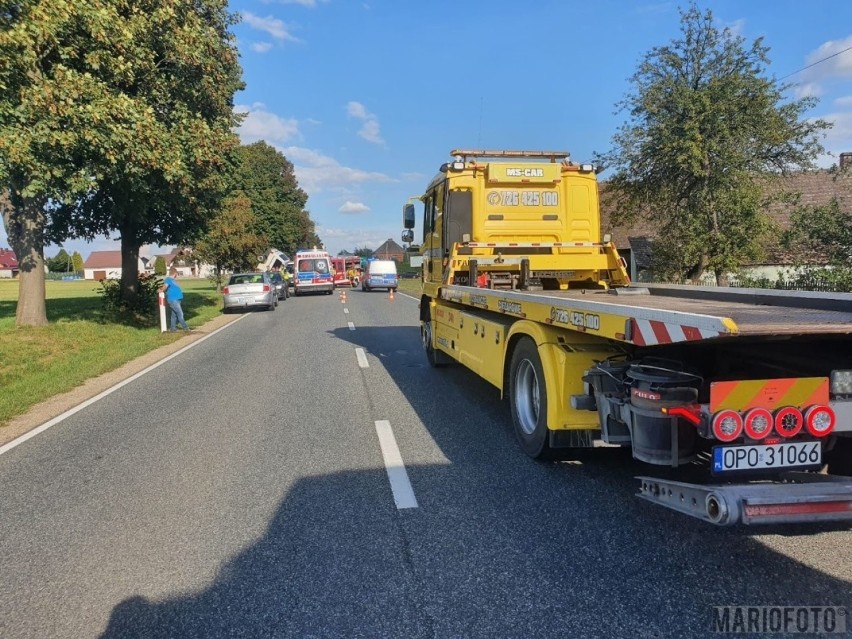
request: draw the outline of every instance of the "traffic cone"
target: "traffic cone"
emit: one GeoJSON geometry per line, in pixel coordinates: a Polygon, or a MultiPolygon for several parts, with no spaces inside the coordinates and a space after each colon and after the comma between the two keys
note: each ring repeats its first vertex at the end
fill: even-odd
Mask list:
{"type": "Polygon", "coordinates": [[[346,302],[346,291],[344,290],[341,291],[340,299],[341,303],[345,304],[346,302]]]}
{"type": "Polygon", "coordinates": [[[394,294],[395,296],[394,289],[392,288],[390,289],[389,290],[389,298],[392,302],[394,299],[394,294]]]}

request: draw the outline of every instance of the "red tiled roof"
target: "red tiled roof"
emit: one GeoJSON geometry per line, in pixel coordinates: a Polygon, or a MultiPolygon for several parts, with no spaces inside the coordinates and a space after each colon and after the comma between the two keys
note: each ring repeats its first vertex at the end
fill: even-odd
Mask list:
{"type": "Polygon", "coordinates": [[[111,268],[120,268],[122,265],[122,255],[120,250],[116,251],[93,251],[89,256],[84,263],[84,268],[90,269],[111,268]]]}
{"type": "MultiPolygon", "coordinates": [[[[828,205],[835,196],[841,201],[841,206],[852,207],[852,175],[848,170],[838,175],[827,170],[819,170],[799,173],[790,175],[772,189],[798,194],[798,206],[814,207],[828,205]]],[[[617,248],[630,249],[630,238],[645,238],[652,239],[657,236],[656,226],[646,218],[637,219],[632,225],[615,227],[611,221],[613,210],[605,195],[606,183],[602,182],[600,186],[601,194],[601,233],[611,233],[617,248]]],[[[796,207],[796,203],[774,202],[767,207],[766,212],[775,224],[785,230],[789,228],[792,214],[796,207]]],[[[792,263],[792,258],[778,244],[767,247],[767,263],[792,263]]]]}
{"type": "Polygon", "coordinates": [[[0,268],[9,269],[18,269],[19,266],[17,258],[15,254],[11,249],[5,248],[0,248],[0,268]]]}

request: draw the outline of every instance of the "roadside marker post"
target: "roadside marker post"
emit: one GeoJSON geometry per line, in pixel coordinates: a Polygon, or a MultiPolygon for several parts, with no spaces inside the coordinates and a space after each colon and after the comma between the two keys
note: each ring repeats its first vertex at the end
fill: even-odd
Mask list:
{"type": "Polygon", "coordinates": [[[165,296],[164,292],[158,292],[158,298],[159,312],[161,332],[167,332],[166,311],[165,296]]]}

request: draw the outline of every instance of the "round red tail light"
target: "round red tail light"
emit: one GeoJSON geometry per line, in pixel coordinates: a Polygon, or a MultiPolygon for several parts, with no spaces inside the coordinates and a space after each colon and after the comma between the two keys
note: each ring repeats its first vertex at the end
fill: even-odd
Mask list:
{"type": "Polygon", "coordinates": [[[719,412],[714,415],[712,422],[712,431],[717,440],[724,442],[730,442],[735,440],[742,434],[743,428],[743,419],[741,415],[735,411],[727,409],[719,412]]]}
{"type": "Polygon", "coordinates": [[[800,410],[794,407],[784,407],[775,412],[774,423],[777,433],[783,437],[788,438],[793,437],[801,431],[804,422],[802,414],[800,410]]]}
{"type": "Polygon", "coordinates": [[[773,417],[769,410],[762,408],[754,408],[747,412],[744,419],[744,430],[746,435],[750,438],[756,440],[760,440],[766,437],[772,430],[774,422],[773,417]]]}
{"type": "Polygon", "coordinates": [[[832,432],[836,423],[836,416],[834,411],[831,407],[822,405],[815,405],[808,408],[804,417],[807,430],[810,434],[816,437],[824,437],[832,432]]]}

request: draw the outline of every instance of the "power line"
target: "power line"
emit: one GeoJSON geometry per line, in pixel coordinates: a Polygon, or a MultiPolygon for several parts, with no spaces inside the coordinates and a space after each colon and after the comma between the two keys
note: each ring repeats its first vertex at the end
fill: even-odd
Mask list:
{"type": "Polygon", "coordinates": [[[852,46],[830,55],[813,63],[780,78],[779,77],[779,81],[787,78],[797,74],[803,71],[844,53],[848,51],[852,50],[852,46]]]}

